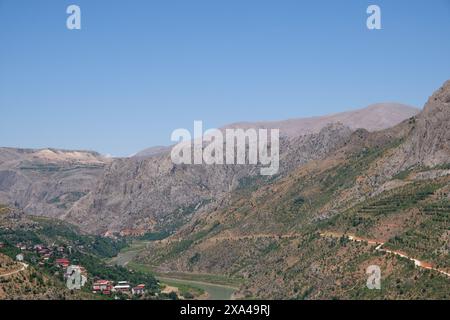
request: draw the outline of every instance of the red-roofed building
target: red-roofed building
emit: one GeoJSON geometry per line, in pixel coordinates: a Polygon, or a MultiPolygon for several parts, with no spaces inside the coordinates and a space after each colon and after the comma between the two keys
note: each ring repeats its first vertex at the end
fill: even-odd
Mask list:
{"type": "Polygon", "coordinates": [[[132,294],[137,295],[141,295],[145,293],[145,285],[143,284],[141,284],[137,286],[133,288],[132,289],[132,294]]]}
{"type": "Polygon", "coordinates": [[[110,294],[113,287],[112,284],[112,282],[107,280],[99,280],[93,283],[93,291],[96,292],[101,292],[104,294],[110,294]]]}
{"type": "Polygon", "coordinates": [[[55,264],[61,267],[66,268],[70,265],[70,261],[69,260],[65,258],[60,258],[62,259],[56,259],[55,263],[57,263],[55,264]]]}

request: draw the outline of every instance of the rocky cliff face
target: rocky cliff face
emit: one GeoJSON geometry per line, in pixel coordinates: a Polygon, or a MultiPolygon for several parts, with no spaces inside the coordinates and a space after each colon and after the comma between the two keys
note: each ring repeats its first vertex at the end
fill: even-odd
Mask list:
{"type": "MultiPolygon", "coordinates": [[[[116,160],[107,168],[95,187],[91,192],[72,207],[64,218],[81,226],[90,232],[103,233],[141,234],[147,231],[158,230],[172,230],[191,219],[194,213],[208,210],[226,200],[231,192],[259,177],[259,166],[251,165],[173,165],[169,153],[144,159],[128,159],[116,160]]],[[[281,176],[294,168],[311,160],[320,158],[345,143],[351,134],[351,130],[341,124],[329,124],[318,133],[295,138],[282,138],[280,148],[281,176]]]]}
{"type": "Polygon", "coordinates": [[[425,105],[423,111],[419,114],[390,129],[371,136],[371,139],[379,139],[383,137],[391,137],[396,146],[384,153],[374,162],[363,176],[361,176],[354,188],[354,193],[363,198],[367,195],[375,194],[380,192],[386,188],[385,184],[399,173],[420,168],[438,168],[442,166],[447,166],[450,162],[450,81],[447,81],[444,85],[433,94],[425,105]]]}
{"type": "Polygon", "coordinates": [[[76,202],[91,191],[107,163],[111,161],[94,152],[78,151],[68,151],[44,149],[40,150],[32,150],[5,148],[0,148],[0,203],[22,208],[29,214],[36,215],[43,215],[51,217],[61,217],[76,202]]]}
{"type": "Polygon", "coordinates": [[[408,138],[402,150],[406,159],[406,166],[418,164],[431,167],[442,164],[450,163],[450,81],[447,81],[440,89],[431,96],[426,104],[422,113],[415,118],[414,129],[408,138]]]}

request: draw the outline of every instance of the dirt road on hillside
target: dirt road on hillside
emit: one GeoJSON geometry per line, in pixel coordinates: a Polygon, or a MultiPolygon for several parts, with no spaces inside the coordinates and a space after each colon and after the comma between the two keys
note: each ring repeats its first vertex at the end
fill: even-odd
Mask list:
{"type": "Polygon", "coordinates": [[[409,256],[401,252],[393,250],[383,248],[384,242],[382,242],[375,240],[366,239],[352,235],[329,232],[321,233],[321,237],[341,238],[343,237],[351,241],[356,242],[365,242],[372,245],[376,245],[375,251],[384,252],[405,258],[409,260],[414,262],[415,266],[425,269],[429,270],[433,270],[440,273],[450,277],[450,273],[446,271],[436,268],[430,263],[409,256]]]}
{"type": "Polygon", "coordinates": [[[25,270],[28,268],[28,264],[20,262],[20,263],[22,266],[21,268],[16,270],[1,274],[0,273],[0,278],[2,277],[6,277],[16,274],[25,270]]]}

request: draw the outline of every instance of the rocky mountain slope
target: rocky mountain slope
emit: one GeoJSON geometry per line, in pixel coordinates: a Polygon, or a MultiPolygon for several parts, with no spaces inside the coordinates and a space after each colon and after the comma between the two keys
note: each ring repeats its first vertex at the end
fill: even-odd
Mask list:
{"type": "MultiPolygon", "coordinates": [[[[264,180],[258,177],[259,167],[252,166],[175,166],[170,159],[170,147],[157,147],[141,152],[130,158],[116,159],[107,159],[93,152],[56,150],[52,149],[28,150],[0,148],[0,202],[20,208],[29,214],[61,218],[79,225],[86,231],[104,234],[120,233],[124,235],[140,234],[150,231],[171,232],[191,219],[194,213],[206,212],[227,202],[231,192],[248,185],[256,185],[264,180]]],[[[280,175],[272,179],[278,179],[297,167],[311,160],[319,159],[346,143],[352,131],[358,127],[375,130],[389,127],[417,113],[417,109],[397,104],[379,104],[362,109],[329,116],[261,124],[255,123],[250,126],[261,128],[278,127],[281,131],[280,175]]],[[[237,124],[226,127],[235,128],[249,125],[237,124]]]]}
{"type": "MultiPolygon", "coordinates": [[[[450,291],[449,273],[450,175],[449,125],[450,121],[450,80],[430,98],[422,112],[416,115],[412,109],[400,107],[384,118],[385,113],[375,115],[385,107],[373,106],[361,111],[296,122],[260,124],[261,128],[282,127],[280,163],[281,167],[278,175],[268,178],[259,176],[259,166],[203,166],[173,165],[167,150],[159,148],[132,158],[108,160],[94,153],[41,150],[0,149],[0,199],[24,208],[26,212],[57,217],[74,223],[86,231],[98,234],[142,235],[147,232],[175,233],[168,238],[154,243],[138,255],[133,264],[155,267],[161,272],[182,272],[224,275],[242,284],[236,297],[319,299],[344,298],[432,298],[447,299],[450,291]],[[367,266],[376,264],[382,269],[382,291],[370,291],[365,286],[367,266]]],[[[236,124],[234,127],[245,128],[249,124],[236,124]]]]}
{"type": "Polygon", "coordinates": [[[0,202],[23,209],[29,214],[53,217],[60,217],[77,201],[88,193],[93,187],[106,166],[111,160],[103,157],[95,152],[77,151],[69,151],[50,149],[33,150],[27,149],[0,148],[0,202]]]}
{"type": "MultiPolygon", "coordinates": [[[[226,202],[231,192],[245,185],[255,183],[259,180],[257,166],[178,166],[173,164],[169,156],[170,149],[153,148],[128,159],[115,160],[105,171],[94,190],[75,204],[64,218],[82,226],[88,231],[106,234],[117,232],[128,235],[133,234],[141,234],[148,231],[163,230],[170,232],[191,219],[193,213],[206,212],[226,202]]],[[[313,159],[322,158],[329,152],[345,144],[352,130],[346,124],[350,124],[352,128],[365,127],[370,130],[389,127],[417,113],[417,109],[397,104],[380,104],[363,109],[329,116],[301,120],[291,120],[284,123],[272,123],[280,128],[282,137],[280,144],[280,177],[291,170],[313,159]]],[[[231,125],[230,129],[241,125],[231,125]]]]}
{"type": "Polygon", "coordinates": [[[356,130],[343,145],[319,159],[313,159],[277,180],[259,184],[259,188],[246,188],[232,194],[231,199],[226,205],[201,214],[169,239],[161,241],[136,259],[140,263],[159,267],[160,271],[224,274],[244,281],[238,296],[245,297],[317,299],[346,298],[389,299],[422,299],[431,298],[448,299],[450,290],[450,231],[450,142],[449,138],[450,112],[450,80],[429,99],[422,113],[392,128],[371,133],[366,130],[356,130]],[[365,286],[367,266],[376,264],[382,269],[382,291],[370,290],[365,286]],[[356,237],[366,240],[357,242],[349,240],[356,237]],[[378,250],[380,242],[387,251],[378,250]]]}
{"type": "MultiPolygon", "coordinates": [[[[173,230],[192,218],[195,212],[205,212],[216,206],[222,205],[232,191],[265,178],[259,177],[259,167],[254,165],[200,165],[174,165],[168,153],[144,159],[127,159],[117,160],[107,168],[95,188],[85,197],[75,204],[63,218],[78,224],[90,232],[113,233],[119,232],[124,235],[141,234],[150,231],[173,230]]],[[[345,143],[350,136],[351,130],[340,124],[325,126],[319,133],[288,139],[282,138],[280,149],[281,175],[312,159],[317,159],[345,143]]]]}

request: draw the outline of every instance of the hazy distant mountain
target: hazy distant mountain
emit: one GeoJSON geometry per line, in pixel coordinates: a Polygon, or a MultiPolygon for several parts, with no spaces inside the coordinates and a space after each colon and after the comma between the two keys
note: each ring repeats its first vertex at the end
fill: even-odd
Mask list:
{"type": "Polygon", "coordinates": [[[225,128],[260,128],[264,129],[279,128],[281,135],[292,137],[306,134],[317,133],[327,124],[339,122],[353,130],[363,128],[369,131],[375,131],[389,128],[401,122],[406,119],[416,115],[420,110],[414,107],[396,103],[380,103],[371,105],[365,108],[351,111],[322,116],[307,118],[292,119],[280,121],[260,122],[242,122],[229,125],[225,128]]]}
{"type": "MultiPolygon", "coordinates": [[[[227,125],[221,129],[231,128],[229,129],[238,128],[246,129],[250,128],[261,129],[280,129],[280,135],[290,137],[296,137],[308,134],[317,133],[328,124],[339,122],[353,130],[363,128],[369,131],[375,131],[389,128],[417,114],[420,110],[414,107],[397,103],[378,103],[361,109],[328,115],[305,118],[298,118],[279,121],[257,122],[240,122],[227,125]]],[[[155,156],[170,152],[171,146],[157,146],[145,149],[131,156],[135,158],[143,158],[155,156]]]]}

